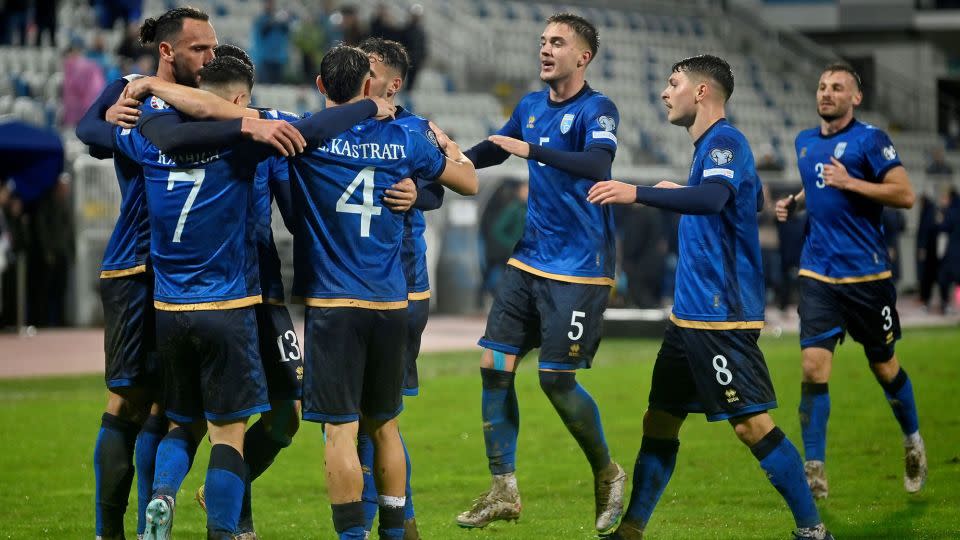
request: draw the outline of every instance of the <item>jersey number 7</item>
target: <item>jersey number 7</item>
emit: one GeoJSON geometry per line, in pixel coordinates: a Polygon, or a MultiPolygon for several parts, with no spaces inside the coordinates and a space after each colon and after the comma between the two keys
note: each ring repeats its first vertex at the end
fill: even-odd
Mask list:
{"type": "Polygon", "coordinates": [[[205,176],[205,169],[176,169],[169,172],[167,190],[171,192],[176,182],[192,182],[193,186],[185,202],[180,214],[175,230],[172,243],[180,243],[184,226],[190,211],[196,199],[205,176]]]}

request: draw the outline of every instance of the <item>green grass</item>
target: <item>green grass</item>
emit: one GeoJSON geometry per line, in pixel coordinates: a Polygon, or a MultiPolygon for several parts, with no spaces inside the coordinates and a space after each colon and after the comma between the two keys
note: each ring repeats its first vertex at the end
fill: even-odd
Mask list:
{"type": "MultiPolygon", "coordinates": [[[[518,378],[522,422],[518,458],[518,476],[524,502],[523,516],[518,524],[496,523],[481,531],[458,530],[453,517],[489,486],[479,414],[478,351],[423,355],[421,397],[409,400],[400,421],[413,458],[415,499],[420,530],[427,539],[570,539],[594,537],[592,479],[586,461],[539,389],[533,361],[525,363],[518,378]]],[[[960,538],[960,419],[957,415],[957,384],[960,367],[960,331],[949,329],[907,331],[897,350],[914,380],[928,452],[930,475],[923,493],[911,496],[903,492],[901,436],[880,388],[873,380],[859,347],[850,342],[839,349],[831,382],[832,414],[827,461],[832,494],[819,506],[828,525],[839,538],[960,538]]],[[[92,449],[105,396],[100,377],[77,377],[0,381],[0,538],[93,538],[93,492],[92,449]]],[[[790,514],[748,450],[739,443],[726,423],[709,424],[700,416],[691,416],[681,435],[682,444],[675,473],[647,530],[651,539],[786,538],[793,525],[790,514]]],[[[257,528],[263,539],[334,538],[324,484],[322,436],[318,425],[305,422],[293,444],[253,486],[257,528]]],[[[606,340],[593,368],[578,377],[600,404],[606,432],[614,457],[630,471],[640,442],[640,418],[645,408],[652,366],[659,343],[651,340],[606,340]]],[[[773,415],[796,445],[800,441],[797,417],[800,372],[797,336],[765,337],[761,339],[781,406],[773,415]]],[[[176,522],[177,537],[203,538],[204,517],[191,498],[203,478],[209,446],[203,445],[181,493],[176,522]]],[[[128,535],[135,530],[135,493],[127,519],[128,535]]]]}

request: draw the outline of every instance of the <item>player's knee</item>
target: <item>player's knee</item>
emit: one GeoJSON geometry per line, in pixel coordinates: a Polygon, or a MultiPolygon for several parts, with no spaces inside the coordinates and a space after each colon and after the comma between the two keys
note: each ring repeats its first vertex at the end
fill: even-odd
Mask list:
{"type": "Polygon", "coordinates": [[[752,446],[761,440],[769,432],[776,427],[770,415],[766,413],[759,413],[752,416],[731,418],[730,422],[738,439],[748,446],[752,446]]]}
{"type": "Polygon", "coordinates": [[[665,411],[648,409],[645,413],[643,419],[643,434],[648,437],[660,439],[674,439],[678,438],[680,429],[686,417],[686,413],[669,413],[665,411]]]}
{"type": "Polygon", "coordinates": [[[827,382],[829,378],[833,352],[833,346],[827,347],[821,347],[819,346],[806,348],[802,352],[802,362],[803,380],[807,382],[827,382]]]}
{"type": "Polygon", "coordinates": [[[515,370],[517,356],[490,349],[484,349],[481,358],[480,366],[481,368],[512,372],[515,370]]]}
{"type": "Polygon", "coordinates": [[[899,362],[896,359],[892,348],[884,347],[879,347],[875,348],[864,348],[869,362],[870,368],[877,380],[882,383],[887,383],[891,381],[896,377],[900,370],[899,362]]]}
{"type": "Polygon", "coordinates": [[[547,396],[551,398],[565,394],[573,390],[577,384],[574,372],[560,371],[548,371],[540,370],[539,377],[540,387],[547,396]]]}
{"type": "Polygon", "coordinates": [[[109,391],[106,412],[125,420],[139,424],[143,423],[149,415],[150,409],[150,402],[146,393],[135,389],[118,389],[109,391]]]}

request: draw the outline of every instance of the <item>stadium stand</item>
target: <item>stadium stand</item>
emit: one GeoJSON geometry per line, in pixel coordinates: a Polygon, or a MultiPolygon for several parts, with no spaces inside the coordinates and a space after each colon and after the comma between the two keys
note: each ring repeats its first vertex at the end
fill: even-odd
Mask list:
{"type": "MultiPolygon", "coordinates": [[[[708,0],[684,3],[647,0],[635,2],[585,3],[574,6],[539,2],[464,0],[399,0],[388,5],[395,19],[400,21],[413,3],[423,4],[430,56],[419,77],[417,89],[405,96],[405,106],[433,120],[468,146],[499,128],[521,94],[541,85],[537,77],[536,38],[547,15],[566,9],[578,11],[598,23],[602,48],[589,74],[590,85],[610,96],[620,108],[619,148],[614,175],[647,183],[668,174],[683,176],[691,154],[687,135],[667,124],[659,95],[673,63],[680,58],[702,53],[721,54],[735,68],[736,88],[728,110],[732,120],[748,136],[756,154],[761,148],[780,172],[764,173],[765,180],[795,185],[799,183],[792,140],[799,129],[813,124],[813,84],[829,51],[809,49],[813,56],[798,60],[797,50],[784,40],[768,39],[779,32],[761,23],[738,25],[718,15],[722,3],[708,0]]],[[[76,177],[77,243],[77,322],[87,323],[98,318],[99,303],[95,297],[96,266],[116,213],[117,189],[110,163],[88,159],[71,130],[63,130],[68,166],[76,177]]],[[[7,116],[54,129],[61,129],[62,51],[52,47],[7,47],[0,47],[0,118],[7,116]]],[[[891,99],[880,99],[878,109],[858,116],[890,131],[906,166],[920,174],[930,149],[943,143],[932,127],[903,125],[891,99]]],[[[262,8],[256,0],[215,0],[190,3],[210,13],[220,41],[248,48],[253,20],[262,8]]],[[[64,0],[60,5],[58,36],[61,47],[78,38],[89,44],[96,33],[104,38],[109,61],[125,30],[119,25],[108,31],[96,30],[94,9],[81,0],[64,0]]],[[[253,103],[295,112],[322,108],[324,99],[310,85],[257,85],[253,103]]],[[[177,4],[169,0],[146,0],[144,15],[159,13],[177,4]]],[[[366,21],[379,1],[359,0],[351,2],[366,21]]],[[[305,3],[280,3],[296,17],[306,15],[305,3]]],[[[959,171],[960,155],[952,151],[946,158],[959,171]]],[[[290,72],[302,69],[298,55],[291,55],[290,72]]],[[[285,231],[277,231],[282,250],[290,246],[285,231]]]]}

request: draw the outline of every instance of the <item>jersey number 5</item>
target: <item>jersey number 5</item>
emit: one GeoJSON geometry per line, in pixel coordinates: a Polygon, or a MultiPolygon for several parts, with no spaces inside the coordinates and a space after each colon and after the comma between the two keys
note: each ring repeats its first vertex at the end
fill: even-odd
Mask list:
{"type": "Polygon", "coordinates": [[[381,215],[382,208],[375,205],[373,200],[375,167],[366,167],[357,175],[341,196],[336,205],[336,211],[342,213],[360,214],[360,237],[370,237],[371,217],[381,215]],[[348,202],[350,198],[362,183],[362,205],[348,202]]]}
{"type": "Polygon", "coordinates": [[[174,232],[172,243],[180,243],[184,226],[190,211],[196,199],[205,176],[205,169],[175,169],[170,171],[168,179],[167,191],[172,191],[176,182],[192,182],[193,186],[190,191],[182,209],[174,232]]]}

